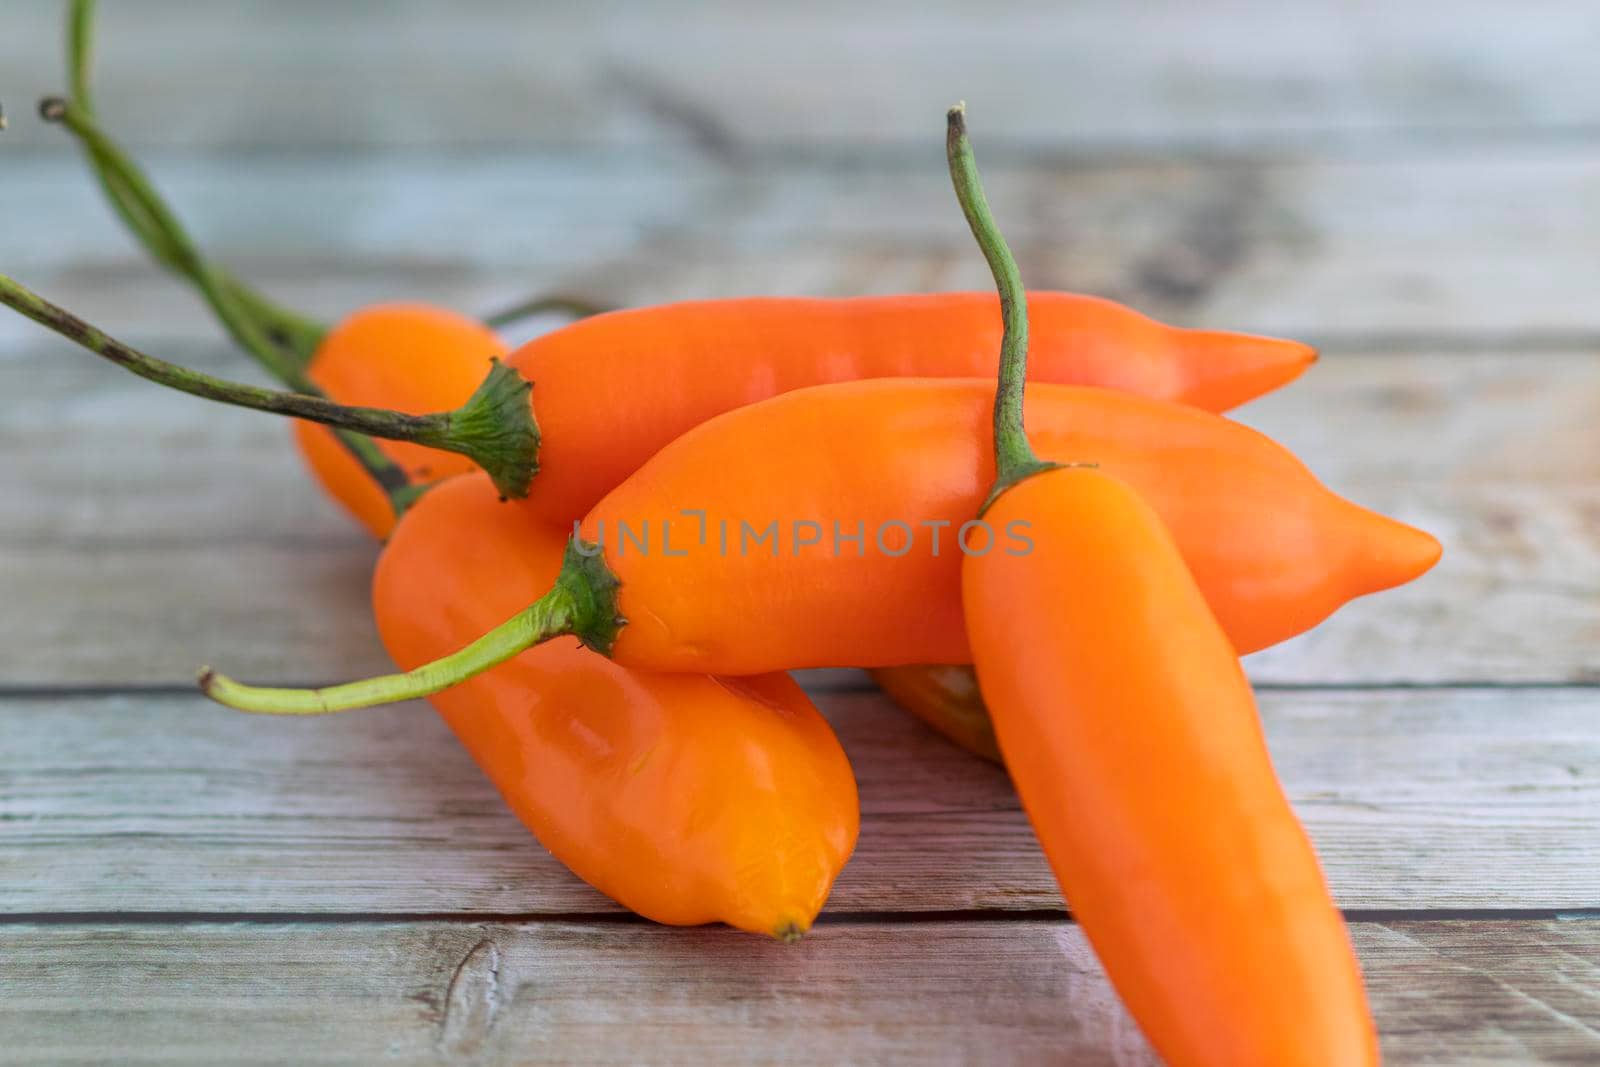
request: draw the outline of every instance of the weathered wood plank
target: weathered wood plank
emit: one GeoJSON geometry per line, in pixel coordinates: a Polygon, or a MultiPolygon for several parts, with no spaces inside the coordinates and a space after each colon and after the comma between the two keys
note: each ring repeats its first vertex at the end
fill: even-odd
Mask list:
{"type": "MultiPolygon", "coordinates": [[[[826,924],[796,947],[718,930],[674,930],[641,924],[495,923],[119,926],[0,926],[0,1023],[11,1063],[99,1062],[111,1048],[128,1058],[158,1057],[164,1062],[438,1062],[451,1058],[607,1064],[660,1063],[1046,1063],[1152,1065],[1157,1061],[1106,981],[1079,928],[1066,921],[826,924]]],[[[1586,1064],[1600,1056],[1600,921],[1355,923],[1352,928],[1388,1064],[1586,1064]]]]}
{"type": "MultiPolygon", "coordinates": [[[[325,680],[388,669],[368,618],[366,580],[375,551],[308,484],[277,420],[168,394],[48,339],[0,358],[0,556],[0,684],[185,683],[203,660],[263,681],[325,680]]],[[[1574,352],[1537,355],[1347,356],[1326,360],[1299,385],[1247,408],[1242,417],[1284,440],[1338,491],[1435,531],[1448,546],[1441,566],[1413,586],[1349,605],[1316,631],[1249,661],[1258,680],[1280,682],[1594,681],[1600,636],[1600,488],[1594,484],[1592,457],[1600,454],[1600,359],[1574,352]]],[[[238,372],[218,349],[178,346],[173,355],[213,371],[238,372]]]]}
{"type": "MultiPolygon", "coordinates": [[[[416,705],[309,721],[272,720],[229,714],[194,697],[144,696],[82,699],[12,697],[0,703],[0,868],[8,873],[0,912],[88,911],[572,913],[613,907],[563,869],[526,834],[432,713],[416,705]]],[[[1600,908],[1600,690],[1267,692],[1263,712],[1280,773],[1320,849],[1339,903],[1350,909],[1600,908]]],[[[864,821],[857,853],[838,884],[828,912],[1060,908],[1058,893],[1003,773],[956,750],[871,692],[832,690],[816,694],[851,756],[860,784],[864,821]]]]}
{"type": "Polygon", "coordinates": [[[1595,478],[1600,450],[1600,359],[1585,351],[1557,356],[1482,357],[1451,355],[1325,360],[1301,385],[1247,407],[1240,417],[1287,444],[1337,491],[1432,531],[1446,547],[1436,570],[1409,586],[1352,603],[1312,632],[1247,660],[1254,676],[1261,680],[1476,681],[1600,681],[1600,610],[1600,484],[1595,478]]]}
{"type": "MultiPolygon", "coordinates": [[[[205,161],[163,155],[150,161],[156,177],[208,248],[284,299],[331,317],[363,301],[413,295],[486,309],[539,288],[576,288],[625,305],[759,292],[827,295],[991,286],[949,192],[936,121],[921,153],[902,162],[819,163],[802,158],[724,166],[697,159],[553,152],[444,158],[434,154],[373,158],[283,156],[205,161]]],[[[985,163],[986,184],[1031,286],[1100,292],[1186,324],[1289,333],[1319,342],[1451,337],[1471,342],[1600,334],[1600,313],[1589,285],[1600,216],[1600,150],[1578,143],[1548,148],[1439,149],[1403,159],[1361,158],[1339,162],[985,163]]],[[[6,160],[7,212],[0,223],[4,268],[129,335],[201,340],[216,334],[192,300],[137,258],[75,159],[6,160]]],[[[0,317],[0,348],[31,327],[0,317]]]]}
{"type": "MultiPolygon", "coordinates": [[[[102,17],[102,107],[140,143],[325,146],[441,145],[461,148],[547,141],[616,145],[673,144],[724,155],[771,146],[916,141],[958,95],[982,107],[991,137],[1032,145],[1114,149],[1394,143],[1432,136],[1515,135],[1590,126],[1600,114],[1600,92],[1589,75],[1597,30],[1593,7],[1578,0],[1541,3],[1537,19],[1507,0],[1454,4],[1448,20],[1426,5],[1333,2],[1117,3],[966,5],[955,2],[757,4],[728,0],[682,5],[524,4],[501,0],[395,6],[376,0],[184,3],[180,0],[143,0],[137,5],[107,4],[102,17]]],[[[60,6],[47,0],[9,0],[0,60],[11,98],[61,89],[60,6]]],[[[45,135],[19,124],[16,139],[37,146],[45,135]]]]}

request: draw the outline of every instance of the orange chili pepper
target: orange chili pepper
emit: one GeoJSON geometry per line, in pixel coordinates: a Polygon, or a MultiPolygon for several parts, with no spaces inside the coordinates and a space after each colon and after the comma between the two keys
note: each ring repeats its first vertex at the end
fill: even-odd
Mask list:
{"type": "Polygon", "coordinates": [[[1377,1062],[1376,1041],[1351,945],[1310,846],[1273,772],[1248,682],[1161,518],[1127,484],[1100,470],[1067,469],[1036,476],[1008,490],[987,513],[997,522],[1028,521],[1037,547],[1031,555],[970,557],[963,564],[964,605],[978,675],[1013,782],[1073,912],[1134,1017],[1169,1064],[1364,1065],[1377,1062]]]}
{"type": "MultiPolygon", "coordinates": [[[[527,505],[548,521],[571,522],[680,433],[722,412],[806,385],[878,377],[974,377],[992,374],[997,340],[992,294],[950,293],[842,300],[759,298],[684,303],[601,314],[535,339],[516,351],[508,363],[537,385],[532,401],[540,429],[540,474],[527,505]]],[[[1035,293],[1030,300],[1044,322],[1035,377],[1043,382],[1099,384],[1221,411],[1293,379],[1316,357],[1312,349],[1292,341],[1168,327],[1110,301],[1068,293],[1035,293]]],[[[421,414],[464,405],[481,381],[489,359],[505,354],[493,332],[462,315],[426,305],[394,304],[363,308],[332,329],[315,349],[307,375],[332,398],[421,414]]],[[[381,539],[393,525],[393,502],[327,428],[303,423],[296,432],[301,448],[326,490],[381,539]]],[[[472,469],[473,460],[401,440],[378,446],[417,482],[472,469]]]]}
{"type": "MultiPolygon", "coordinates": [[[[308,377],[331,397],[345,403],[361,403],[418,414],[458,407],[473,395],[491,361],[505,355],[505,345],[492,330],[465,315],[426,304],[385,304],[368,306],[346,317],[322,338],[307,369],[308,377]]],[[[326,492],[380,540],[387,537],[396,520],[393,499],[327,427],[302,420],[294,423],[295,440],[309,468],[326,492]]],[[[412,483],[426,483],[475,469],[470,458],[405,441],[376,441],[377,447],[397,464],[412,483]]]]}
{"type": "Polygon", "coordinates": [[[1358,1065],[1378,1062],[1378,1045],[1352,946],[1309,843],[1274,775],[1248,680],[1163,519],[1128,484],[1104,470],[1057,468],[1036,458],[1022,429],[1028,312],[1017,270],[982,195],[960,105],[949,115],[949,163],[959,199],[998,282],[1005,325],[1000,386],[994,401],[996,480],[984,514],[994,524],[1026,523],[1035,548],[1025,555],[968,556],[962,563],[963,601],[976,669],[1012,779],[1080,925],[1133,1015],[1165,1062],[1175,1065],[1358,1065]]]}
{"type": "MultiPolygon", "coordinates": [[[[737,678],[631,671],[573,642],[550,642],[431,699],[519,818],[557,858],[600,891],[647,918],[676,925],[723,921],[743,929],[790,939],[809,927],[855,843],[859,820],[856,787],[846,756],[825,720],[787,674],[737,678]]],[[[486,476],[455,477],[427,493],[400,521],[378,564],[373,589],[375,616],[386,647],[404,669],[451,650],[522,606],[550,584],[560,567],[564,535],[503,506],[486,476]]]]}
{"type": "MultiPolygon", "coordinates": [[[[535,384],[531,399],[541,432],[540,473],[526,504],[545,519],[566,523],[578,518],[672,440],[716,415],[796,389],[821,384],[886,377],[993,378],[1000,335],[994,294],[941,293],[845,299],[755,298],[690,302],[599,314],[530,341],[507,360],[535,384]]],[[[1034,379],[1042,382],[1104,386],[1222,411],[1293,380],[1315,359],[1315,350],[1296,342],[1232,333],[1173,328],[1111,301],[1065,292],[1036,292],[1028,298],[1039,319],[1034,379]]]]}
{"type": "MultiPolygon", "coordinates": [[[[970,661],[958,592],[961,555],[950,538],[976,511],[993,473],[989,427],[992,387],[979,381],[885,379],[803,389],[726,413],[688,432],[649,461],[589,513],[555,588],[544,598],[437,669],[322,692],[260,695],[208,670],[205,688],[223,702],[248,709],[312,712],[425,695],[554,634],[570,632],[629,666],[737,675],[812,666],[867,666],[970,661]],[[798,545],[801,519],[820,525],[819,537],[860,530],[862,551],[831,544],[798,545]],[[909,528],[917,543],[897,557],[876,543],[884,531],[900,550],[897,522],[909,528]],[[754,535],[772,527],[781,541],[739,542],[747,525],[754,535]],[[946,539],[941,554],[930,550],[940,522],[946,539]],[[643,529],[654,550],[645,552],[636,537],[643,529]]],[[[1426,534],[1345,501],[1321,486],[1297,460],[1263,436],[1217,415],[1127,394],[1072,386],[1031,385],[1036,441],[1047,455],[1092,455],[1147,496],[1172,528],[1197,579],[1239,652],[1254,650],[1304,631],[1350,598],[1409,581],[1438,558],[1438,543],[1426,534]]]]}
{"type": "MultiPolygon", "coordinates": [[[[737,673],[791,667],[969,661],[958,596],[961,552],[947,539],[938,555],[931,549],[935,522],[951,537],[976,511],[994,471],[987,447],[992,388],[976,381],[878,380],[823,387],[783,395],[707,422],[661,452],[588,514],[580,536],[605,545],[604,560],[621,585],[618,610],[630,622],[617,639],[614,653],[621,661],[664,669],[706,669],[737,673]],[[732,540],[782,517],[827,523],[823,544],[795,549],[794,527],[782,528],[776,553],[748,538],[721,554],[721,519],[732,540]],[[861,553],[833,536],[857,528],[899,550],[897,521],[913,528],[915,546],[896,557],[869,541],[861,553]],[[634,553],[622,525],[655,531],[654,554],[634,553]],[[705,510],[710,531],[700,544],[699,519],[683,509],[705,510]]],[[[1208,598],[1240,652],[1253,651],[1304,631],[1349,599],[1413,579],[1437,560],[1438,544],[1425,533],[1358,507],[1324,489],[1296,459],[1262,435],[1219,416],[1126,394],[1068,386],[1030,385],[1035,441],[1045,455],[1095,455],[1102,466],[1137,486],[1167,518],[1208,598]]]]}

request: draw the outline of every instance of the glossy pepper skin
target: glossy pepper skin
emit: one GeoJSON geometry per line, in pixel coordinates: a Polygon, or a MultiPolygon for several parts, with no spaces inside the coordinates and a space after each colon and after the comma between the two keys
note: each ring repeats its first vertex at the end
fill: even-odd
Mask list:
{"type": "MultiPolygon", "coordinates": [[[[790,392],[705,422],[664,449],[593,509],[580,528],[583,539],[601,544],[606,564],[621,582],[617,605],[626,620],[611,651],[618,661],[645,668],[739,674],[814,666],[877,666],[970,660],[960,603],[960,553],[952,542],[958,528],[976,514],[993,478],[990,381],[903,379],[855,382],[790,392]],[[791,522],[808,519],[824,526],[821,543],[795,551],[791,522]],[[743,522],[759,533],[777,519],[782,542],[772,547],[736,540],[743,522]],[[879,550],[874,532],[887,529],[890,549],[901,548],[895,521],[910,527],[916,541],[898,557],[879,550]],[[835,522],[866,531],[862,552],[831,537],[835,522]],[[643,553],[621,534],[624,522],[635,532],[647,526],[655,550],[643,553]],[[932,552],[933,522],[944,522],[942,551],[932,552]],[[719,534],[724,521],[733,538],[724,552],[719,534]]],[[[1031,440],[1044,458],[1088,455],[1146,496],[1168,524],[1223,627],[1242,654],[1305,631],[1351,598],[1410,581],[1437,561],[1440,545],[1427,534],[1354,505],[1328,491],[1291,454],[1252,429],[1195,409],[1112,391],[1036,384],[1028,388],[1031,440]]]]}
{"type": "MultiPolygon", "coordinates": [[[[649,919],[674,925],[722,921],[745,930],[788,938],[808,929],[853,848],[859,819],[856,785],[848,762],[827,722],[786,674],[739,678],[638,672],[623,668],[567,638],[529,650],[491,671],[430,699],[521,820],[558,859],[606,895],[649,919]]],[[[480,474],[451,479],[427,493],[404,515],[379,561],[372,596],[384,646],[404,669],[448,651],[523,606],[550,585],[560,566],[565,537],[500,502],[487,478],[480,474]]]]}
{"type": "Polygon", "coordinates": [[[1067,468],[1033,476],[1005,492],[988,512],[993,522],[1028,520],[1035,531],[1036,550],[1026,556],[968,557],[963,564],[963,597],[976,668],[1013,781],[1073,912],[1127,1006],[1164,1061],[1175,1066],[1349,1067],[1378,1063],[1377,1040],[1350,941],[1312,850],[1274,774],[1249,685],[1232,648],[1156,512],[1126,484],[1101,471],[1067,468]]]}
{"type": "MultiPolygon", "coordinates": [[[[466,401],[483,380],[492,359],[505,356],[506,347],[494,332],[472,319],[449,310],[425,304],[395,303],[366,306],[342,320],[326,334],[307,368],[308,377],[333,399],[418,414],[454,409],[466,401]]],[[[390,499],[325,426],[298,420],[294,425],[295,440],[308,467],[322,488],[379,540],[387,538],[396,520],[390,499]]],[[[414,483],[424,483],[475,470],[471,458],[402,441],[376,440],[377,446],[401,467],[414,483]]]]}
{"type": "MultiPolygon", "coordinates": [[[[992,377],[997,369],[1000,329],[994,293],[956,293],[841,299],[761,298],[688,302],[600,314],[531,340],[507,360],[535,384],[531,400],[542,431],[540,471],[525,505],[547,520],[573,522],[669,442],[713,416],[789,391],[820,384],[884,377],[992,377]]],[[[1103,386],[1221,411],[1292,381],[1315,359],[1314,349],[1296,342],[1232,333],[1173,328],[1111,301],[1064,292],[1038,292],[1028,298],[1034,324],[1031,377],[1038,382],[1103,386]]]]}

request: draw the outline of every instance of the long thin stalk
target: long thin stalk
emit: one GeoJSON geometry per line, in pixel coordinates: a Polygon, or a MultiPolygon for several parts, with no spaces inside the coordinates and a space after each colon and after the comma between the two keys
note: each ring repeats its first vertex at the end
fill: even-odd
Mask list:
{"type": "Polygon", "coordinates": [[[1038,459],[1025,433],[1023,414],[1028,342],[1028,317],[1026,293],[1017,265],[988,205],[967,134],[964,104],[958,104],[947,112],[947,159],[956,195],[972,232],[991,269],[998,290],[1004,328],[993,418],[996,479],[980,511],[980,516],[1005,489],[1030,476],[1057,466],[1038,459]]]}
{"type": "Polygon", "coordinates": [[[482,321],[491,328],[500,329],[535,315],[553,312],[562,313],[573,319],[582,319],[617,309],[582,297],[559,294],[546,294],[532,297],[483,317],[482,321]]]}
{"type": "MultiPolygon", "coordinates": [[[[304,373],[325,333],[324,327],[265,298],[220,267],[205,260],[143,172],[95,123],[91,82],[94,0],[74,0],[69,10],[67,59],[72,100],[48,99],[41,103],[40,113],[46,120],[62,123],[78,139],[110,205],[139,242],[157,262],[194,283],[242,348],[281,381],[298,392],[321,395],[304,373]]],[[[334,428],[334,437],[385,492],[397,517],[426,489],[412,484],[404,470],[371,439],[345,429],[334,428]]]]}
{"type": "Polygon", "coordinates": [[[10,278],[0,274],[0,302],[139,376],[157,383],[199,397],[246,408],[305,419],[375,437],[404,440],[469,456],[489,473],[503,495],[525,495],[536,465],[538,440],[527,398],[529,383],[509,366],[495,362],[484,382],[466,404],[452,412],[411,415],[385,409],[340,405],[318,395],[272,390],[218,378],[149,356],[119,341],[10,278]]]}
{"type": "Polygon", "coordinates": [[[389,675],[318,689],[297,689],[247,686],[206,667],[197,676],[203,694],[236,710],[267,714],[318,715],[426,697],[493,667],[536,644],[573,632],[573,608],[564,588],[558,585],[533,605],[460,650],[409,672],[389,675]]]}
{"type": "MultiPolygon", "coordinates": [[[[114,209],[153,257],[164,266],[199,283],[190,269],[197,252],[141,170],[96,124],[90,73],[92,69],[94,0],[73,0],[68,16],[67,59],[71,93],[68,101],[46,100],[40,110],[51,120],[65,120],[69,130],[79,137],[94,172],[114,209]],[[95,131],[92,139],[82,135],[85,127],[95,131]]],[[[215,264],[208,266],[217,283],[239,307],[249,312],[269,338],[292,353],[302,372],[326,330],[319,324],[264,297],[215,264]]],[[[265,363],[269,370],[277,370],[272,363],[265,363]]],[[[252,356],[259,354],[245,345],[252,356]]]]}
{"type": "Polygon", "coordinates": [[[575,538],[568,545],[561,571],[551,589],[540,599],[458,651],[409,671],[318,689],[294,689],[247,686],[206,667],[198,673],[200,690],[212,699],[239,710],[267,714],[325,714],[428,696],[460,683],[539,643],[571,634],[602,655],[609,655],[625,621],[618,613],[618,580],[606,565],[597,546],[580,544],[575,538]]]}
{"type": "Polygon", "coordinates": [[[286,384],[298,389],[307,384],[303,368],[269,338],[259,321],[239,304],[231,287],[225,283],[222,272],[203,257],[164,202],[154,192],[144,175],[101,130],[87,111],[71,101],[55,97],[40,104],[42,117],[62,124],[79,138],[90,155],[118,176],[117,202],[124,203],[141,215],[138,225],[158,234],[159,255],[167,257],[179,272],[192,279],[236,342],[286,384]]]}

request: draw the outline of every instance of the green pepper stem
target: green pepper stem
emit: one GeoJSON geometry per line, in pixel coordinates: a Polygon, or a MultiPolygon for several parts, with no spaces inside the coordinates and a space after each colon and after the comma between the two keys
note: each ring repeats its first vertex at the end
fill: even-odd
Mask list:
{"type": "Polygon", "coordinates": [[[616,310],[610,306],[581,297],[561,294],[545,294],[532,297],[483,317],[482,321],[491,328],[500,329],[532,316],[551,312],[562,313],[573,319],[581,319],[616,310]]]}
{"type": "Polygon", "coordinates": [[[298,385],[287,372],[302,373],[325,332],[320,324],[270,301],[215,265],[205,263],[197,249],[141,169],[114,143],[95,121],[90,75],[92,55],[94,0],[74,0],[69,12],[67,57],[71,100],[49,99],[41,103],[41,114],[49,121],[60,121],[79,140],[112,207],[155,260],[196,283],[226,327],[248,352],[292,388],[298,385]],[[286,362],[275,352],[264,352],[258,347],[263,338],[294,357],[286,362]]]}
{"type": "Polygon", "coordinates": [[[1023,416],[1028,340],[1028,315],[1026,294],[1017,264],[988,206],[966,130],[964,102],[953,107],[947,112],[947,157],[954,190],[970,228],[992,272],[998,291],[1004,328],[993,417],[996,479],[979,512],[980,517],[1009,486],[1058,465],[1039,460],[1025,434],[1023,416]]]}
{"type": "MultiPolygon", "coordinates": [[[[194,273],[189,249],[172,241],[163,228],[177,225],[169,210],[160,216],[152,216],[146,205],[156,201],[154,190],[123,153],[109,154],[85,140],[82,148],[109,204],[128,229],[159,265],[190,280],[212,307],[218,318],[251,357],[291,388],[303,388],[307,383],[303,375],[326,332],[324,327],[267,299],[215,264],[204,264],[210,283],[220,290],[229,318],[217,306],[203,280],[194,273]],[[250,346],[263,339],[271,345],[268,356],[250,346]],[[256,325],[238,329],[239,316],[247,317],[256,325]]],[[[92,120],[74,118],[70,124],[59,116],[72,113],[70,104],[63,113],[52,99],[50,114],[70,130],[87,127],[92,120]]]]}
{"type": "Polygon", "coordinates": [[[85,109],[92,110],[92,104],[89,71],[92,65],[93,22],[95,10],[95,0],[74,0],[68,12],[67,54],[70,90],[73,98],[85,109]]]}
{"type": "MultiPolygon", "coordinates": [[[[323,326],[265,298],[220,267],[206,261],[144,173],[95,123],[90,75],[95,4],[92,0],[75,0],[69,9],[67,58],[72,101],[50,98],[41,102],[40,113],[47,121],[60,122],[77,138],[109,204],[135,238],[160,265],[191,280],[245,352],[286,385],[300,393],[322,395],[304,374],[326,332],[323,326]]],[[[335,428],[335,437],[386,494],[397,518],[427,487],[412,485],[405,471],[382,451],[373,440],[348,430],[335,428]]]]}
{"type": "Polygon", "coordinates": [[[532,385],[511,367],[494,360],[483,384],[461,408],[445,413],[410,415],[379,408],[344,406],[317,395],[278,391],[221,379],[149,356],[119,341],[4,275],[0,275],[0,301],[27,317],[140,376],[164,386],[207,399],[266,412],[296,417],[376,437],[408,441],[466,455],[486,470],[504,496],[525,496],[537,465],[538,433],[527,398],[532,385]]]}
{"type": "Polygon", "coordinates": [[[527,649],[555,637],[572,634],[601,654],[609,654],[624,622],[617,610],[618,581],[604,562],[598,546],[569,541],[562,569],[554,585],[544,596],[491,631],[456,652],[406,672],[318,689],[295,689],[247,686],[205,667],[197,675],[201,691],[213,700],[239,710],[257,713],[307,715],[331,713],[425,697],[458,684],[501,663],[527,649]]]}
{"type": "Polygon", "coordinates": [[[303,369],[290,354],[272,342],[260,322],[241,307],[223,273],[203,258],[163,201],[155,197],[146,179],[102,132],[83,108],[59,97],[41,102],[41,117],[61,124],[80,138],[92,162],[117,176],[115,188],[107,188],[114,202],[140,214],[134,226],[137,233],[147,229],[160,235],[159,244],[152,247],[152,253],[192,280],[234,339],[279,379],[296,389],[303,381],[303,369]]]}
{"type": "Polygon", "coordinates": [[[241,711],[271,714],[310,715],[331,713],[429,696],[499,664],[537,643],[572,632],[572,607],[564,591],[558,586],[527,608],[459,651],[411,671],[318,689],[296,689],[247,686],[205,667],[198,674],[201,692],[218,702],[241,711]]]}

